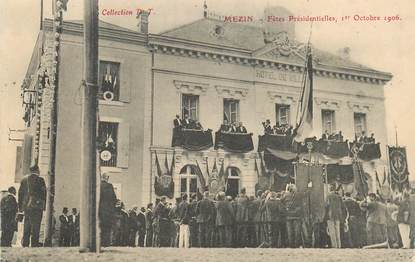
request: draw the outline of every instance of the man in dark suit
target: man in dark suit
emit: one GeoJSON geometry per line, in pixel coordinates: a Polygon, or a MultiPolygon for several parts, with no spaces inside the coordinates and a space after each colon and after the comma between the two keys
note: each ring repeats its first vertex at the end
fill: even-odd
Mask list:
{"type": "Polygon", "coordinates": [[[146,231],[145,246],[147,247],[151,247],[153,246],[152,242],[153,244],[152,238],[153,240],[153,210],[152,212],[153,205],[154,204],[150,203],[147,205],[147,209],[145,213],[145,219],[146,231]]]}
{"type": "Polygon", "coordinates": [[[18,206],[15,195],[16,195],[16,190],[14,187],[10,187],[6,195],[2,197],[0,204],[1,212],[1,247],[11,247],[11,243],[13,238],[14,232],[16,231],[17,227],[16,215],[18,210],[18,206]]]}
{"type": "Polygon", "coordinates": [[[234,223],[234,211],[231,203],[225,199],[225,193],[221,191],[218,195],[216,205],[216,224],[218,232],[218,241],[219,239],[218,247],[232,247],[232,226],[234,223]]]}
{"type": "Polygon", "coordinates": [[[262,123],[264,128],[264,134],[273,134],[273,129],[272,131],[271,123],[269,119],[266,120],[266,121],[262,123]]]}
{"type": "Polygon", "coordinates": [[[109,246],[111,242],[111,230],[115,213],[115,208],[117,200],[114,189],[112,184],[108,182],[109,178],[108,174],[103,174],[102,176],[100,192],[99,210],[99,214],[101,233],[101,245],[104,247],[109,246]]]}
{"type": "Polygon", "coordinates": [[[246,194],[246,189],[242,187],[240,194],[236,199],[236,212],[237,234],[237,246],[240,247],[245,247],[247,246],[246,239],[247,241],[247,236],[248,216],[249,208],[248,210],[249,199],[246,194]]]}
{"type": "Polygon", "coordinates": [[[18,194],[18,199],[19,211],[24,213],[24,229],[22,241],[22,247],[28,247],[30,242],[32,247],[39,247],[39,236],[40,228],[42,217],[42,213],[45,207],[46,201],[46,186],[43,178],[39,176],[39,169],[36,164],[32,166],[31,165],[30,170],[31,174],[26,176],[22,178],[18,194]]]}
{"type": "Polygon", "coordinates": [[[73,224],[68,215],[68,208],[66,207],[64,207],[62,213],[63,214],[59,216],[60,226],[60,231],[59,246],[62,247],[66,247],[70,246],[70,240],[72,233],[71,231],[72,227],[73,224]]]}
{"type": "Polygon", "coordinates": [[[211,231],[213,230],[212,225],[214,225],[214,218],[215,210],[214,203],[209,198],[209,191],[205,191],[203,194],[203,200],[199,201],[196,207],[196,222],[198,226],[199,238],[199,247],[210,247],[210,239],[211,231]]]}
{"type": "Polygon", "coordinates": [[[179,129],[180,128],[182,127],[182,121],[179,116],[180,115],[176,115],[176,117],[173,122],[174,122],[174,127],[179,129]]]}
{"type": "Polygon", "coordinates": [[[128,242],[128,246],[133,247],[135,247],[136,237],[138,229],[138,221],[137,216],[138,208],[139,207],[135,206],[129,211],[128,215],[129,233],[128,242]]]}
{"type": "Polygon", "coordinates": [[[79,215],[76,208],[72,208],[72,213],[69,217],[69,218],[72,223],[72,231],[71,242],[71,246],[79,246],[80,231],[79,216],[79,215]]]}
{"type": "Polygon", "coordinates": [[[232,133],[237,133],[237,129],[236,122],[233,122],[230,126],[229,132],[230,131],[232,133]]]}
{"type": "Polygon", "coordinates": [[[141,207],[141,208],[137,216],[138,226],[138,246],[140,247],[144,247],[145,238],[146,232],[146,222],[145,213],[146,211],[144,207],[141,207]]]}
{"type": "Polygon", "coordinates": [[[239,122],[238,126],[236,131],[238,132],[236,133],[247,133],[247,130],[244,126],[242,122],[239,122]]]}
{"type": "Polygon", "coordinates": [[[225,119],[223,122],[223,123],[220,128],[220,131],[223,132],[229,132],[230,130],[230,125],[229,125],[227,120],[225,119]]]}
{"type": "Polygon", "coordinates": [[[187,113],[185,113],[184,118],[182,121],[182,127],[186,129],[190,129],[192,124],[192,120],[189,117],[187,113]]]}

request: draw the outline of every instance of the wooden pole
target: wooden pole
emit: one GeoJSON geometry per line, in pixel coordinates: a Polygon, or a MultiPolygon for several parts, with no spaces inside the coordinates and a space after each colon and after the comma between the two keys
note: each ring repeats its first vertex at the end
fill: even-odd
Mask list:
{"type": "Polygon", "coordinates": [[[96,245],[97,244],[96,227],[97,221],[96,217],[97,213],[96,208],[96,188],[97,184],[96,173],[96,148],[97,126],[97,103],[98,55],[98,0],[84,0],[84,66],[81,121],[81,200],[80,223],[80,252],[94,252],[98,251],[96,245]]]}

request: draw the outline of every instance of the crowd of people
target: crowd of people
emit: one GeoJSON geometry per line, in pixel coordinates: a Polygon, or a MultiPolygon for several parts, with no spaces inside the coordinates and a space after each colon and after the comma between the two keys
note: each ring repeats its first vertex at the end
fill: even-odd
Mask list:
{"type": "Polygon", "coordinates": [[[271,122],[268,118],[265,122],[262,122],[262,123],[264,130],[264,134],[273,135],[280,135],[289,136],[293,135],[293,126],[291,125],[285,124],[281,124],[278,122],[273,126],[271,126],[271,122]]]}
{"type": "Polygon", "coordinates": [[[181,119],[179,115],[176,115],[176,117],[173,121],[174,127],[175,129],[180,130],[185,129],[198,130],[202,131],[203,129],[203,127],[199,121],[196,121],[190,118],[189,118],[188,114],[185,114],[183,119],[181,119]]]}
{"type": "MultiPolygon", "coordinates": [[[[294,184],[288,184],[286,190],[281,192],[265,191],[258,190],[255,196],[248,196],[245,189],[241,189],[237,197],[228,196],[222,191],[213,195],[207,190],[189,195],[185,194],[175,199],[175,204],[169,203],[167,197],[163,196],[141,208],[135,206],[127,211],[121,201],[117,199],[113,186],[108,180],[108,175],[103,174],[101,184],[99,207],[99,222],[101,230],[101,246],[177,247],[261,247],[292,248],[305,247],[360,248],[366,246],[401,248],[415,248],[415,191],[405,192],[397,198],[385,199],[371,192],[366,198],[352,197],[350,193],[342,194],[335,185],[330,185],[324,206],[324,219],[314,220],[306,207],[307,199],[310,195],[309,191],[299,192],[294,184]]],[[[24,219],[24,228],[22,246],[38,247],[40,224],[46,198],[44,181],[38,174],[38,167],[32,167],[30,175],[24,177],[19,188],[18,201],[16,201],[16,189],[11,187],[1,200],[1,246],[10,246],[17,223],[24,219]],[[23,211],[23,217],[18,214],[23,211]]],[[[74,207],[70,216],[68,208],[64,208],[59,218],[60,226],[59,245],[64,246],[75,246],[79,244],[79,214],[74,207]]]]}
{"type": "MultiPolygon", "coordinates": [[[[410,195],[406,192],[400,199],[386,200],[373,193],[363,199],[353,198],[349,192],[342,196],[332,184],[326,199],[324,220],[311,222],[304,205],[308,192],[298,192],[294,184],[289,184],[285,192],[257,191],[255,196],[248,196],[244,188],[235,199],[220,192],[213,196],[207,191],[190,195],[184,194],[175,200],[175,204],[168,203],[167,197],[163,196],[148,204],[146,209],[140,208],[140,230],[136,231],[134,220],[135,212],[114,208],[113,216],[105,212],[104,217],[113,217],[112,222],[104,226],[108,233],[102,235],[102,245],[136,245],[131,240],[138,234],[138,246],[153,247],[258,247],[294,248],[305,247],[360,248],[364,246],[375,246],[397,248],[414,248],[415,240],[415,194],[410,195]],[[124,241],[119,241],[116,236],[122,227],[124,241]]],[[[117,202],[113,195],[112,202],[117,202]]]]}
{"type": "Polygon", "coordinates": [[[333,133],[329,133],[327,129],[322,135],[321,140],[325,141],[336,142],[343,142],[344,140],[343,136],[342,131],[335,132],[333,133]]]}

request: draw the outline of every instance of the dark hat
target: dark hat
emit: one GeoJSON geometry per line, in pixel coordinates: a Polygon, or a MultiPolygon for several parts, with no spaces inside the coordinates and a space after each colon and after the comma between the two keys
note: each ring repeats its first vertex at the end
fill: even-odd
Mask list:
{"type": "Polygon", "coordinates": [[[31,173],[39,173],[39,168],[37,164],[32,164],[34,165],[30,166],[30,169],[29,169],[31,173]]]}
{"type": "Polygon", "coordinates": [[[64,207],[62,212],[65,213],[69,212],[68,211],[68,208],[66,207],[64,207]]]}
{"type": "Polygon", "coordinates": [[[147,210],[143,207],[142,206],[140,210],[142,211],[140,212],[145,212],[147,210]]]}

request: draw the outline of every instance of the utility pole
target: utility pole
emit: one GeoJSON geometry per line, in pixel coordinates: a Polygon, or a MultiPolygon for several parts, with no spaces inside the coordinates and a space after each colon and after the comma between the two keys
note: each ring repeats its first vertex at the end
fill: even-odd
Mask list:
{"type": "Polygon", "coordinates": [[[97,86],[98,72],[98,0],[84,0],[84,68],[82,90],[81,135],[81,200],[80,223],[80,252],[97,252],[97,239],[96,234],[97,230],[96,226],[97,224],[96,199],[97,201],[96,190],[97,181],[96,176],[96,148],[97,126],[97,94],[98,84],[97,86]]]}

